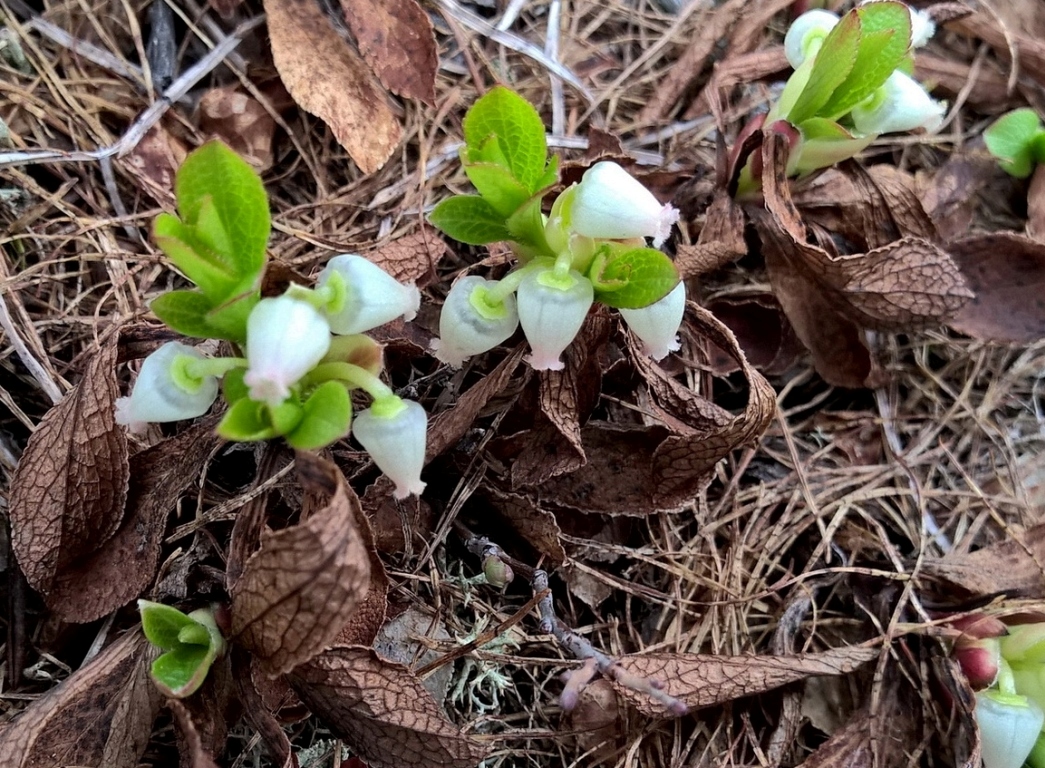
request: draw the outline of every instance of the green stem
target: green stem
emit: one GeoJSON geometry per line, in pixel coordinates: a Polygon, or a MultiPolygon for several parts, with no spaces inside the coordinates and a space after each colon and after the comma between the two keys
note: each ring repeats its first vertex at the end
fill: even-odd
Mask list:
{"type": "Polygon", "coordinates": [[[318,384],[325,381],[334,380],[345,382],[351,388],[361,389],[373,397],[375,402],[392,398],[399,399],[390,388],[377,377],[362,367],[344,362],[328,362],[317,365],[307,376],[308,384],[318,384]]]}
{"type": "Polygon", "coordinates": [[[539,267],[548,265],[548,259],[539,257],[524,266],[509,273],[486,292],[485,301],[494,305],[502,303],[508,296],[517,291],[524,278],[539,267]]]}
{"type": "Polygon", "coordinates": [[[335,302],[343,295],[343,291],[338,291],[338,287],[343,287],[343,281],[337,286],[337,279],[341,277],[335,272],[326,285],[312,289],[296,284],[291,284],[284,294],[309,304],[318,311],[322,312],[335,302]]]}

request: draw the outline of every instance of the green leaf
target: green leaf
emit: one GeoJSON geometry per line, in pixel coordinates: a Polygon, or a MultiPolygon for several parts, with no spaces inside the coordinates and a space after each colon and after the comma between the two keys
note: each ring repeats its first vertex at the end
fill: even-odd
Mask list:
{"type": "Polygon", "coordinates": [[[904,60],[910,49],[911,34],[910,13],[906,6],[896,2],[875,2],[860,6],[855,9],[860,19],[861,38],[856,59],[849,76],[835,91],[829,100],[817,113],[822,116],[834,119],[846,114],[874,93],[882,85],[904,60]]]}
{"type": "Polygon", "coordinates": [[[179,635],[182,630],[191,626],[199,626],[197,622],[181,611],[171,606],[145,600],[138,600],[138,606],[141,617],[143,632],[150,643],[164,650],[169,650],[176,647],[179,643],[179,635]]]}
{"type": "Polygon", "coordinates": [[[547,149],[544,124],[534,107],[522,97],[505,87],[497,85],[482,97],[468,110],[463,124],[465,141],[469,151],[469,160],[480,161],[490,157],[490,150],[483,147],[492,135],[497,139],[496,146],[507,167],[518,181],[531,192],[536,192],[538,181],[545,175],[547,155],[547,149]]]}
{"type": "Polygon", "coordinates": [[[151,668],[151,673],[154,680],[167,694],[175,698],[184,698],[195,692],[202,684],[216,655],[209,646],[195,645],[182,645],[157,657],[151,668]]]}
{"type": "Polygon", "coordinates": [[[216,428],[217,434],[227,440],[240,442],[263,441],[279,435],[269,420],[266,405],[248,398],[242,398],[232,404],[216,428]]]}
{"type": "Polygon", "coordinates": [[[518,181],[507,168],[500,165],[488,163],[475,163],[464,161],[463,167],[467,176],[481,196],[497,213],[503,220],[510,216],[530,198],[530,191],[518,181]]]}
{"type": "Polygon", "coordinates": [[[780,116],[796,124],[817,115],[838,87],[849,77],[856,61],[861,39],[861,23],[858,15],[852,12],[845,14],[824,40],[821,47],[815,56],[813,65],[804,88],[791,109],[780,116]]]}
{"type": "Polygon", "coordinates": [[[159,215],[154,223],[153,230],[154,238],[159,246],[181,272],[201,289],[204,294],[216,299],[223,298],[234,284],[239,283],[239,278],[232,267],[198,237],[195,229],[186,225],[174,216],[165,213],[159,215]]]}
{"type": "Polygon", "coordinates": [[[559,159],[558,155],[552,155],[547,163],[544,174],[537,182],[535,191],[545,190],[557,184],[559,179],[559,159]]]}
{"type": "Polygon", "coordinates": [[[213,308],[210,300],[199,291],[180,290],[166,293],[159,296],[150,302],[150,309],[159,319],[172,329],[186,336],[197,338],[218,338],[236,340],[213,326],[206,318],[213,308]]]}
{"type": "Polygon", "coordinates": [[[554,253],[548,244],[545,234],[545,224],[542,212],[542,201],[543,195],[538,194],[532,197],[526,204],[521,207],[506,221],[506,225],[511,235],[511,239],[533,249],[539,254],[554,257],[554,253]]]}
{"type": "Polygon", "coordinates": [[[672,261],[661,251],[650,248],[638,248],[624,251],[608,257],[597,256],[589,276],[595,288],[595,299],[611,307],[629,309],[646,307],[664,297],[678,284],[680,277],[672,261]]]}
{"type": "Polygon", "coordinates": [[[478,196],[464,195],[451,197],[437,205],[429,216],[429,222],[449,236],[463,243],[474,245],[482,245],[511,239],[505,224],[505,219],[487,202],[478,196]]]}
{"type": "Polygon", "coordinates": [[[240,399],[248,397],[249,393],[249,389],[243,380],[246,373],[246,368],[234,368],[226,373],[222,379],[221,384],[223,397],[227,403],[231,405],[239,401],[240,399]]]}
{"type": "Polygon", "coordinates": [[[220,249],[240,278],[259,277],[264,266],[267,243],[271,227],[267,195],[259,176],[244,160],[220,141],[211,141],[190,153],[176,174],[175,189],[180,217],[185,224],[198,230],[202,241],[220,249]]]}
{"type": "Polygon", "coordinates": [[[179,632],[177,638],[180,643],[187,645],[210,645],[211,639],[210,630],[194,620],[192,624],[184,626],[179,632]]]}
{"type": "Polygon", "coordinates": [[[316,388],[303,407],[303,416],[297,427],[286,435],[287,442],[293,447],[300,450],[316,450],[327,446],[346,436],[349,431],[352,412],[350,396],[344,385],[337,381],[327,381],[316,388]]]}
{"type": "Polygon", "coordinates": [[[1003,170],[1018,178],[1026,178],[1033,172],[1035,143],[1042,130],[1042,123],[1036,112],[1028,107],[1012,111],[995,121],[984,133],[984,139],[989,152],[998,159],[1003,170]]]}
{"type": "Polygon", "coordinates": [[[213,337],[228,339],[242,344],[246,342],[247,332],[247,323],[250,313],[260,300],[260,292],[252,280],[250,285],[241,285],[238,290],[234,288],[223,302],[216,304],[206,318],[207,322],[220,334],[213,337]]]}

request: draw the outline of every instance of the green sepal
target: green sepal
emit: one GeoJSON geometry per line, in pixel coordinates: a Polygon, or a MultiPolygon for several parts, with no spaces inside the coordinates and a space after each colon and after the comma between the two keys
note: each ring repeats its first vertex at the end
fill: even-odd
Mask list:
{"type": "Polygon", "coordinates": [[[511,171],[503,166],[491,163],[476,163],[463,161],[463,167],[468,178],[484,200],[504,219],[511,215],[530,198],[530,191],[516,180],[511,171]]]}
{"type": "Polygon", "coordinates": [[[500,215],[489,203],[479,196],[469,195],[459,195],[447,199],[438,204],[429,216],[430,223],[452,238],[466,244],[481,245],[512,239],[505,223],[505,217],[500,215]]]}
{"type": "Polygon", "coordinates": [[[856,155],[872,143],[877,136],[855,137],[847,130],[836,122],[822,118],[811,118],[798,126],[803,138],[791,153],[787,171],[788,175],[808,173],[817,169],[831,166],[856,155]]]}
{"type": "Polygon", "coordinates": [[[550,256],[555,256],[548,245],[545,232],[545,222],[542,212],[542,195],[535,195],[506,220],[506,224],[512,240],[534,249],[539,253],[550,256]]]}
{"type": "Polygon", "coordinates": [[[614,308],[634,309],[646,307],[666,296],[681,280],[672,260],[659,250],[650,248],[636,248],[614,252],[610,249],[597,255],[588,276],[595,288],[595,300],[614,308]]]}
{"type": "Polygon", "coordinates": [[[1033,170],[1035,162],[1035,149],[1042,131],[1042,121],[1033,109],[1021,108],[1008,113],[989,126],[984,133],[984,141],[990,153],[997,158],[1002,169],[1014,177],[1027,178],[1033,170]]]}
{"type": "Polygon", "coordinates": [[[779,114],[782,118],[797,124],[817,115],[838,87],[848,78],[854,67],[859,49],[861,34],[859,15],[850,11],[843,16],[823,41],[813,60],[813,65],[801,94],[787,113],[779,114]]]}
{"type": "Polygon", "coordinates": [[[246,398],[242,398],[232,404],[216,428],[216,433],[224,439],[239,442],[248,442],[265,440],[279,436],[268,417],[268,409],[265,404],[246,398]]]}
{"type": "Polygon", "coordinates": [[[240,367],[232,369],[225,374],[221,382],[222,393],[226,402],[231,405],[249,396],[249,387],[245,384],[244,379],[246,372],[245,368],[240,367]]]}
{"type": "Polygon", "coordinates": [[[487,142],[492,135],[497,139],[497,152],[504,160],[504,165],[520,183],[532,193],[537,191],[539,182],[546,172],[547,146],[543,121],[533,106],[518,94],[502,86],[496,86],[478,100],[467,112],[463,125],[469,159],[473,161],[488,161],[492,154],[487,142]]]}
{"type": "Polygon", "coordinates": [[[316,388],[303,406],[303,414],[297,426],[286,434],[286,440],[293,447],[300,450],[316,450],[327,446],[346,436],[349,431],[352,414],[351,399],[344,385],[337,381],[327,381],[316,388]]]}

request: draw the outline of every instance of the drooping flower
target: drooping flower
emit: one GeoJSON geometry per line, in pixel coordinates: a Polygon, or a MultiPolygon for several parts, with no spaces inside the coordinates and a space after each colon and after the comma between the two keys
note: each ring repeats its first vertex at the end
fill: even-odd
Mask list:
{"type": "Polygon", "coordinates": [[[576,189],[569,217],[571,228],[578,234],[597,239],[609,239],[652,238],[654,247],[659,247],[669,236],[671,228],[679,219],[679,211],[669,204],[662,205],[650,191],[619,165],[613,162],[603,161],[596,164],[586,171],[576,189]]]}
{"type": "Polygon", "coordinates": [[[422,405],[412,401],[395,398],[393,403],[378,401],[370,408],[358,414],[352,423],[352,433],[371,457],[379,469],[395,483],[394,497],[401,500],[412,494],[421,495],[426,485],[420,478],[425,456],[427,417],[422,405]]]}
{"type": "Polygon", "coordinates": [[[1020,768],[1032,749],[1045,722],[1045,715],[1037,704],[1023,696],[1000,693],[996,691],[982,691],[976,694],[975,716],[980,730],[982,755],[984,768],[1020,768]]]}
{"type": "Polygon", "coordinates": [[[435,357],[445,363],[459,368],[467,357],[489,351],[510,337],[520,324],[515,295],[510,294],[500,302],[487,301],[487,294],[497,283],[478,276],[467,276],[457,281],[452,287],[443,305],[440,316],[440,338],[433,341],[432,347],[435,357]]]}
{"type": "Polygon", "coordinates": [[[685,310],[686,295],[684,283],[680,281],[678,285],[665,296],[653,304],[639,309],[619,309],[629,328],[641,339],[646,352],[655,360],[660,360],[680,348],[678,333],[685,310]]]}
{"type": "Polygon", "coordinates": [[[894,71],[884,85],[866,102],[853,109],[851,114],[857,133],[864,135],[907,131],[919,128],[931,132],[937,130],[942,123],[946,108],[945,103],[932,99],[923,87],[909,76],[901,71],[894,71]]]}
{"type": "Polygon", "coordinates": [[[793,69],[798,69],[810,54],[815,54],[823,40],[838,23],[840,19],[838,15],[822,9],[813,9],[804,13],[794,20],[785,36],[784,47],[787,60],[793,69]]]}
{"type": "Polygon", "coordinates": [[[308,303],[288,296],[262,299],[251,312],[247,325],[247,352],[248,368],[244,378],[251,399],[276,407],[289,396],[291,387],[317,364],[328,351],[331,340],[329,325],[322,315],[308,303]]]}
{"type": "Polygon", "coordinates": [[[332,331],[337,334],[354,334],[363,333],[402,316],[406,320],[411,320],[415,317],[420,304],[420,293],[415,285],[403,285],[379,267],[360,255],[352,254],[342,254],[332,258],[318,276],[316,288],[333,287],[335,297],[325,312],[332,331]]]}
{"type": "Polygon", "coordinates": [[[924,11],[909,7],[911,19],[911,25],[912,47],[923,47],[935,33],[936,29],[935,24],[930,15],[924,11]]]}
{"type": "Polygon", "coordinates": [[[552,267],[536,269],[524,278],[518,290],[518,310],[520,322],[531,348],[531,355],[526,359],[535,370],[561,370],[564,366],[560,356],[577,334],[594,300],[594,289],[591,282],[577,271],[571,269],[566,277],[557,275],[552,267]]]}
{"type": "Polygon", "coordinates": [[[194,376],[189,363],[208,358],[194,348],[178,342],[167,342],[144,359],[130,396],[116,399],[116,423],[131,426],[146,423],[167,422],[194,418],[207,412],[217,397],[219,386],[217,378],[211,375],[194,376]]]}

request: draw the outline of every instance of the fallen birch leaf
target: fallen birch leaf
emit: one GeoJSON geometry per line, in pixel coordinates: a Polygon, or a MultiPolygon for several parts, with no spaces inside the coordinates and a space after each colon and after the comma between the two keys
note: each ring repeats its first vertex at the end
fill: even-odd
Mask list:
{"type": "Polygon", "coordinates": [[[337,645],[289,673],[289,680],[304,702],[330,729],[335,736],[344,740],[373,768],[474,768],[484,757],[486,749],[449,721],[419,679],[405,666],[383,660],[369,648],[337,645]]]}
{"type": "Polygon", "coordinates": [[[115,374],[117,334],[89,360],[80,383],[46,414],[29,440],[13,477],[10,498],[11,545],[29,584],[44,595],[50,592],[60,571],[100,548],[118,529],[123,519],[129,480],[128,448],[124,428],[115,423],[114,403],[119,392],[115,374]]]}
{"type": "Polygon", "coordinates": [[[449,250],[446,243],[435,229],[427,224],[423,223],[415,231],[364,254],[368,260],[382,268],[400,282],[413,283],[422,288],[432,283],[436,278],[436,267],[449,250]]]}
{"type": "Polygon", "coordinates": [[[400,141],[402,128],[388,105],[386,94],[363,60],[340,35],[319,5],[309,0],[264,0],[274,64],[289,93],[300,106],[328,124],[339,142],[364,173],[370,174],[382,167],[400,141]]]}

